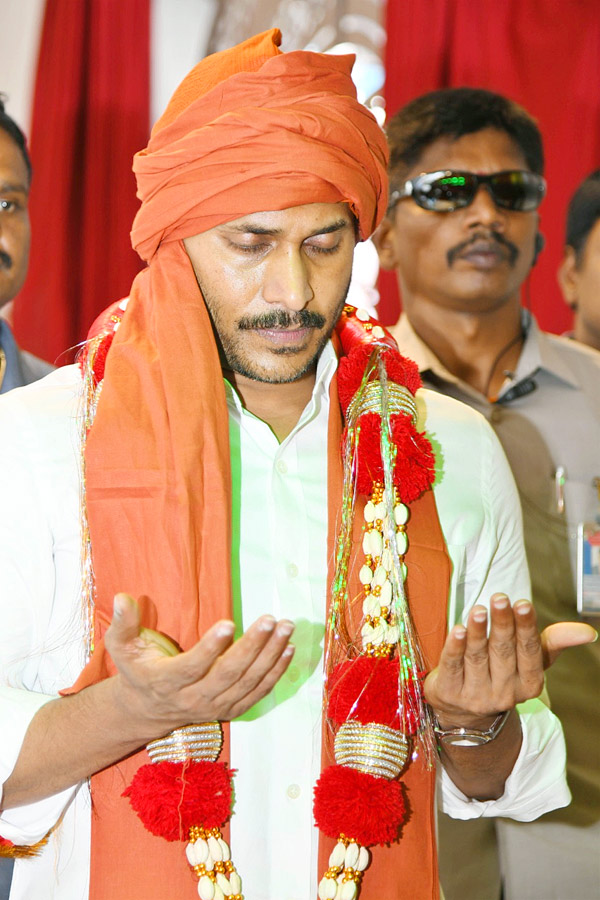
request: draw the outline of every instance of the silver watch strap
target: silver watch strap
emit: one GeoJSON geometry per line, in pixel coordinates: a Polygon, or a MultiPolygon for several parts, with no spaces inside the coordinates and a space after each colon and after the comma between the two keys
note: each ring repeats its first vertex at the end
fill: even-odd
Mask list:
{"type": "Polygon", "coordinates": [[[465,727],[459,727],[448,729],[441,728],[435,718],[434,731],[439,743],[456,746],[472,747],[481,746],[488,743],[496,738],[501,731],[510,714],[511,710],[508,710],[499,714],[488,729],[484,731],[465,727]]]}

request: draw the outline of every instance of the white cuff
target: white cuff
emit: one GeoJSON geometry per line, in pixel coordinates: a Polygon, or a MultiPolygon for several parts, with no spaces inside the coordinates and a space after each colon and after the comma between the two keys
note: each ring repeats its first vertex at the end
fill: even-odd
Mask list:
{"type": "MultiPolygon", "coordinates": [[[[53,696],[0,685],[0,733],[2,737],[0,744],[0,783],[2,787],[12,773],[18,758],[27,729],[38,710],[47,703],[57,698],[53,696]]],[[[55,825],[78,789],[78,784],[66,790],[35,803],[0,811],[0,836],[17,844],[29,845],[38,842],[55,825]]]]}
{"type": "Polygon", "coordinates": [[[467,797],[452,781],[442,766],[438,766],[438,793],[440,809],[452,817],[463,820],[482,817],[504,816],[520,821],[531,821],[554,809],[567,806],[572,798],[566,782],[566,750],[562,728],[559,721],[540,699],[532,699],[517,707],[520,716],[523,736],[522,744],[519,755],[511,773],[507,779],[503,795],[496,800],[480,801],[467,797]]]}

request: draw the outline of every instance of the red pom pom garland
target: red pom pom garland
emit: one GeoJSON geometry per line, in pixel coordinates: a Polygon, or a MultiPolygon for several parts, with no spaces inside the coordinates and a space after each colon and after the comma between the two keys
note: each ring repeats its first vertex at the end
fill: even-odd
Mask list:
{"type": "Polygon", "coordinates": [[[198,878],[198,894],[202,900],[220,900],[223,896],[233,900],[243,900],[240,878],[233,864],[228,844],[223,838],[220,829],[230,819],[232,804],[232,772],[225,764],[216,762],[221,749],[223,736],[220,723],[213,722],[176,729],[164,738],[152,742],[146,747],[153,763],[140,767],[122,796],[127,797],[145,827],[152,833],[169,841],[187,840],[186,857],[198,878]]]}
{"type": "Polygon", "coordinates": [[[417,366],[401,356],[389,335],[365,313],[346,306],[338,330],[346,356],[340,359],[337,388],[346,420],[341,446],[345,467],[344,494],[326,652],[328,679],[328,716],[335,729],[335,764],[324,770],[314,791],[314,817],[320,830],[338,840],[319,885],[319,900],[354,900],[370,858],[367,847],[398,839],[406,814],[403,785],[397,780],[411,755],[411,738],[420,737],[427,762],[432,754],[428,713],[422,692],[423,662],[405,594],[408,505],[431,487],[435,474],[435,459],[427,437],[416,430],[417,410],[414,394],[421,384],[417,366]],[[356,643],[348,639],[348,602],[347,583],[356,493],[366,495],[363,540],[364,563],[358,575],[363,586],[362,654],[356,656],[356,643]],[[345,646],[349,657],[332,669],[333,647],[345,646]]]}

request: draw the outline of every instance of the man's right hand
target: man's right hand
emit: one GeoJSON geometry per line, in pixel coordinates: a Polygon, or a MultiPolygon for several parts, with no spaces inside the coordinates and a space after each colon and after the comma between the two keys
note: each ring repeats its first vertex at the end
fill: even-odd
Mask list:
{"type": "Polygon", "coordinates": [[[140,734],[145,742],[186,724],[217,720],[231,720],[242,714],[270,691],[285,671],[293,655],[294,647],[289,642],[294,625],[286,619],[278,622],[271,616],[262,616],[234,643],[234,622],[223,620],[214,624],[190,650],[174,655],[165,638],[140,630],[139,611],[134,599],[126,594],[117,594],[114,601],[114,617],[105,637],[105,644],[119,672],[115,688],[115,699],[128,714],[139,721],[140,734]]]}
{"type": "Polygon", "coordinates": [[[217,622],[189,651],[179,653],[167,638],[140,628],[137,603],[128,595],[120,594],[115,597],[115,616],[105,636],[106,646],[118,670],[118,674],[71,695],[49,701],[39,709],[29,724],[14,770],[3,786],[1,806],[6,809],[31,803],[61,792],[178,727],[192,723],[232,719],[240,715],[269,692],[286,669],[293,655],[293,647],[288,643],[294,626],[288,621],[277,622],[272,616],[261,616],[238,641],[233,642],[234,624],[228,621],[217,622]]]}

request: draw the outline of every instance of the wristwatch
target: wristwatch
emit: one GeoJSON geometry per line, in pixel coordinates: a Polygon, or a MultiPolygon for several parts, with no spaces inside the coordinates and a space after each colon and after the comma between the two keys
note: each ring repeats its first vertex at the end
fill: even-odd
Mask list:
{"type": "Polygon", "coordinates": [[[508,710],[498,715],[487,730],[479,730],[471,728],[461,727],[446,729],[441,728],[436,718],[434,716],[434,732],[438,741],[443,744],[447,745],[471,747],[481,746],[488,743],[496,738],[504,726],[512,710],[508,710]]]}

